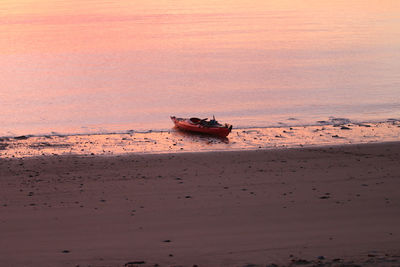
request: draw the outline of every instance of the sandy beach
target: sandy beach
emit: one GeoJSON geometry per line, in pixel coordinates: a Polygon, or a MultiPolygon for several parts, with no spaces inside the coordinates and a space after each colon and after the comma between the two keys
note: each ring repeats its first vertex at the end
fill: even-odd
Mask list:
{"type": "Polygon", "coordinates": [[[400,1],[347,1],[341,0],[279,1],[221,1],[39,0],[4,0],[0,5],[0,267],[262,267],[295,266],[353,267],[400,266],[400,1]],[[175,125],[174,117],[194,123],[183,129],[175,125]]]}
{"type": "Polygon", "coordinates": [[[313,265],[330,266],[356,264],[363,266],[400,266],[400,176],[400,143],[370,144],[273,150],[190,153],[105,156],[47,156],[16,159],[0,159],[0,266],[262,266],[313,265]]]}

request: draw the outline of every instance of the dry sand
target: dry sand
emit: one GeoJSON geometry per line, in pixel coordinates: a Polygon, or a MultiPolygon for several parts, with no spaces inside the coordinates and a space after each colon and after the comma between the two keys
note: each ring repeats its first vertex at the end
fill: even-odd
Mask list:
{"type": "Polygon", "coordinates": [[[223,266],[314,265],[320,263],[326,266],[356,263],[365,266],[400,266],[400,142],[300,149],[168,154],[155,155],[93,156],[49,156],[21,159],[0,159],[0,266],[223,266]]]}

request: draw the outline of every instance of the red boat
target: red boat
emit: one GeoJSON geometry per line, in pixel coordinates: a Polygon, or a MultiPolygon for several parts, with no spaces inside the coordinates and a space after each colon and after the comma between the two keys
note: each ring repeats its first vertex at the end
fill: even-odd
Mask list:
{"type": "Polygon", "coordinates": [[[212,120],[203,119],[195,118],[177,118],[174,116],[169,117],[174,123],[176,127],[182,130],[190,131],[195,132],[207,134],[216,135],[222,137],[228,136],[232,129],[232,125],[226,124],[222,125],[216,121],[214,115],[212,120]]]}

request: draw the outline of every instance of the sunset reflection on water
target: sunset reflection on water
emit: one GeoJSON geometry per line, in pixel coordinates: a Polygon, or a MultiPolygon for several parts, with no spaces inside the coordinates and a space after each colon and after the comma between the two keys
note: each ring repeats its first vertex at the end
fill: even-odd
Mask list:
{"type": "Polygon", "coordinates": [[[295,117],[300,125],[335,116],[346,117],[360,121],[385,119],[399,116],[400,97],[398,93],[400,61],[398,50],[400,39],[399,5],[398,1],[324,1],[231,1],[227,3],[223,1],[117,1],[95,0],[85,1],[13,0],[0,2],[0,102],[2,109],[0,113],[0,137],[27,134],[47,134],[54,132],[81,134],[110,132],[128,130],[165,130],[169,128],[168,115],[209,117],[211,113],[239,127],[276,126],[288,117],[295,117]]]}

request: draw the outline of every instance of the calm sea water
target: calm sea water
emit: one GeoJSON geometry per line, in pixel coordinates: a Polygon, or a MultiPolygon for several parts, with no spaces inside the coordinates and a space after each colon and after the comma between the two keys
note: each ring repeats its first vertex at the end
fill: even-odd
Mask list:
{"type": "Polygon", "coordinates": [[[69,133],[91,133],[133,130],[158,130],[171,128],[170,115],[208,117],[214,115],[220,120],[241,127],[312,124],[319,120],[328,120],[333,117],[342,117],[358,121],[377,121],[400,117],[400,2],[387,0],[337,0],[325,1],[315,0],[235,1],[187,0],[183,1],[77,0],[2,0],[0,7],[0,136],[28,134],[69,133]]]}

